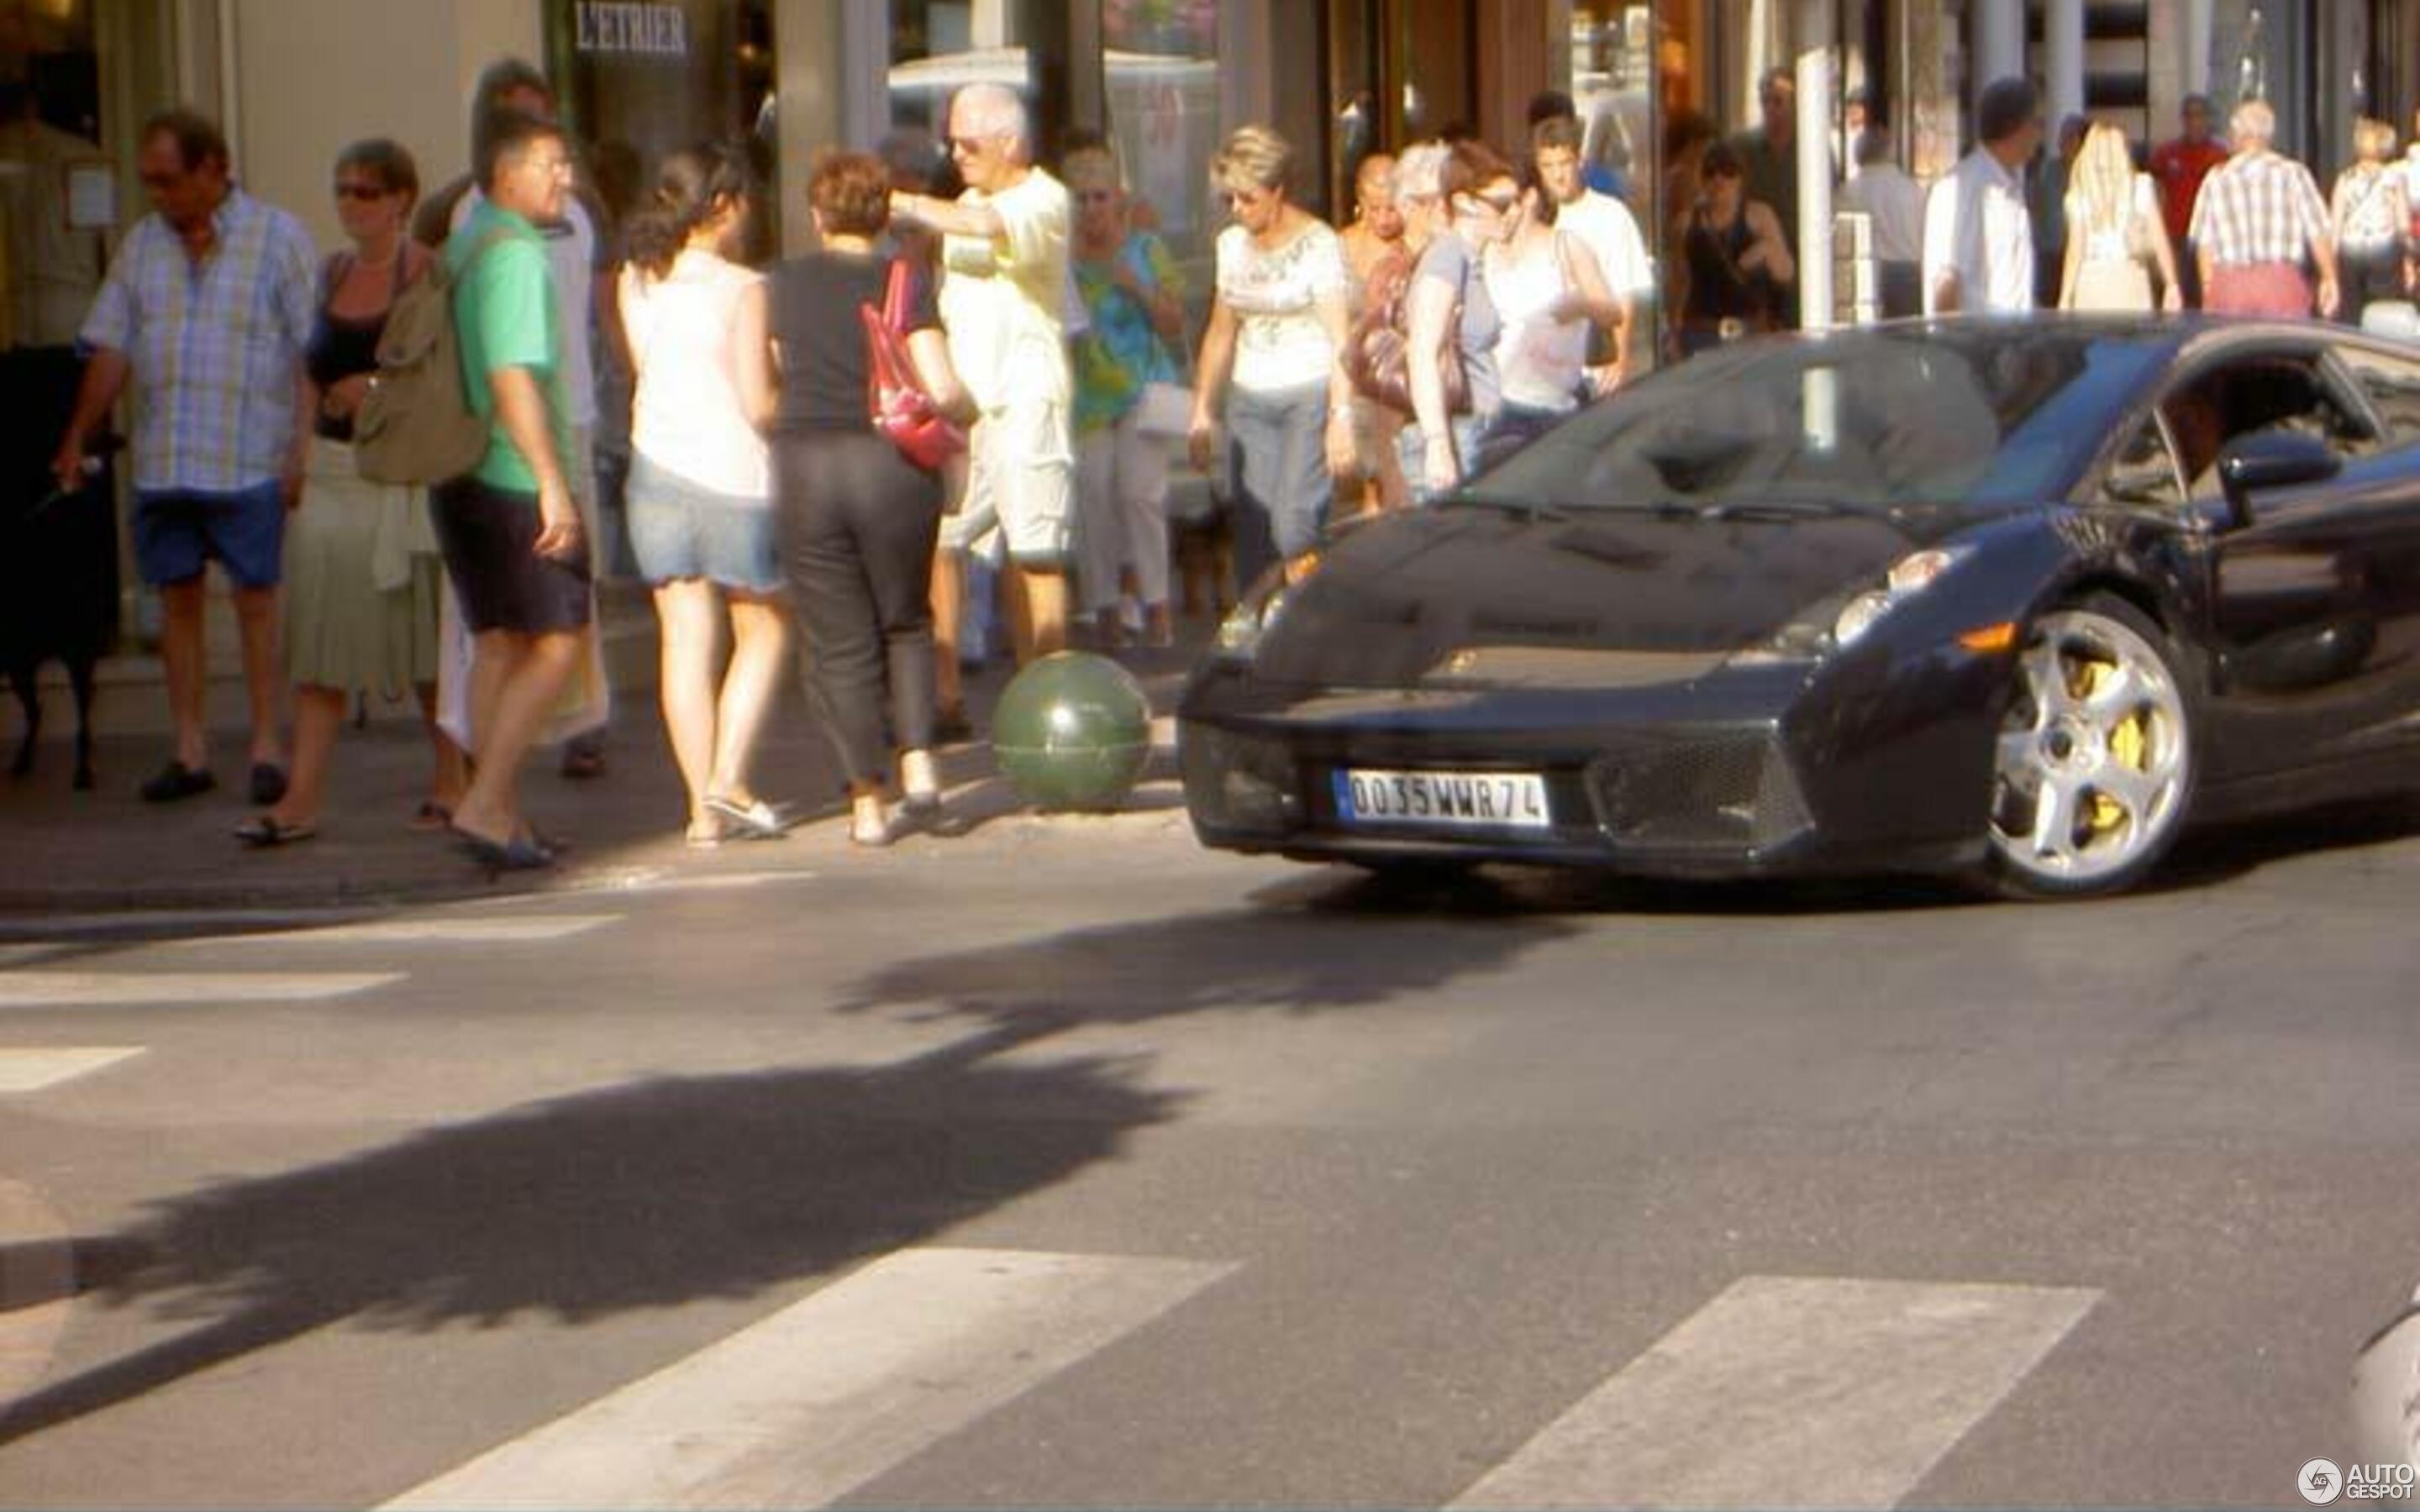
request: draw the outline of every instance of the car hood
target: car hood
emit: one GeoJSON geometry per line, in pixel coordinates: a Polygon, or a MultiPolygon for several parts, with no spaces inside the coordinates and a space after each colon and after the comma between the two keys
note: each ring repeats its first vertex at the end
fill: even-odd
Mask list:
{"type": "Polygon", "coordinates": [[[1314,577],[1293,592],[1260,644],[1255,671],[1268,679],[1338,687],[1400,687],[1420,684],[1619,686],[1627,681],[1668,681],[1765,641],[1811,606],[1876,579],[1896,559],[1947,532],[1940,520],[1866,514],[1672,517],[1609,510],[1548,518],[1487,507],[1449,506],[1387,517],[1338,540],[1314,577]]]}

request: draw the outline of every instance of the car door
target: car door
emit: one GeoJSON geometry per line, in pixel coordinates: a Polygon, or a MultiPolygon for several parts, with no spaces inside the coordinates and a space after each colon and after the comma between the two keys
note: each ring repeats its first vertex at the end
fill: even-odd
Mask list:
{"type": "Polygon", "coordinates": [[[2160,409],[2185,479],[2186,508],[2211,527],[2206,637],[2211,655],[2210,775],[2224,779],[2366,755],[2409,737],[2420,620],[2420,430],[2394,431],[2369,393],[2389,381],[2420,383],[2420,371],[2381,348],[2316,340],[2303,346],[2272,345],[2228,354],[2188,375],[2162,399],[2160,409]],[[2241,515],[2225,500],[2218,461],[2229,442],[2277,429],[2299,432],[2323,440],[2342,466],[2335,477],[2253,495],[2241,515]]]}

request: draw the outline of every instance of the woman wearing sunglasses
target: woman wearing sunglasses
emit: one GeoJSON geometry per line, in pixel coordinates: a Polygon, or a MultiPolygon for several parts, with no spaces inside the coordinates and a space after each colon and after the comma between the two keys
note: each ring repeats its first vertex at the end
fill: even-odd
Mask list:
{"type": "Polygon", "coordinates": [[[1512,165],[1481,143],[1455,143],[1438,177],[1446,222],[1420,254],[1408,296],[1406,362],[1415,421],[1399,434],[1400,459],[1416,503],[1423,503],[1456,486],[1479,467],[1481,447],[1501,409],[1501,390],[1495,354],[1503,324],[1481,272],[1485,252],[1509,239],[1518,223],[1520,190],[1512,165]],[[1466,402],[1458,408],[1450,404],[1445,365],[1449,361],[1459,362],[1466,402]]]}
{"type": "Polygon", "coordinates": [[[268,847],[307,840],[316,835],[332,753],[351,698],[375,692],[391,701],[416,695],[432,747],[433,776],[416,822],[426,828],[442,827],[468,781],[462,753],[433,721],[442,564],[428,514],[418,490],[365,482],[356,471],[351,445],[354,417],[378,365],[376,352],[396,298],[428,267],[431,255],[404,234],[419,190],[415,163],[400,145],[380,138],[354,144],[339,155],[333,178],[338,219],[351,246],[330,259],[323,270],[317,320],[306,356],[315,436],[301,501],[287,525],[282,636],[287,670],[296,687],[293,758],[288,785],[273,806],[239,825],[235,835],[250,847],[268,847]]]}
{"type": "Polygon", "coordinates": [[[1681,312],[1679,345],[1684,357],[1733,339],[1776,329],[1796,272],[1778,218],[1768,205],[1747,197],[1742,162],[1729,143],[1717,142],[1707,148],[1700,165],[1700,193],[1674,225],[1673,240],[1683,248],[1673,273],[1675,305],[1681,312]]]}
{"type": "Polygon", "coordinates": [[[1235,495],[1235,564],[1241,587],[1276,561],[1296,562],[1315,548],[1332,501],[1334,475],[1353,470],[1352,388],[1342,363],[1347,333],[1347,276],[1341,240],[1330,227],[1289,200],[1286,185],[1292,149],[1281,136],[1264,127],[1248,126],[1231,135],[1212,168],[1234,220],[1216,241],[1216,294],[1200,354],[1189,438],[1192,461],[1208,471],[1222,403],[1235,495]]]}

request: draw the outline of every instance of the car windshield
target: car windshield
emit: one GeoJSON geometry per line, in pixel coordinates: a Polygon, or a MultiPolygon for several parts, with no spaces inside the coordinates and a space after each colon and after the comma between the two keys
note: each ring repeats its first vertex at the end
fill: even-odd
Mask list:
{"type": "Polygon", "coordinates": [[[2113,419],[2162,356],[2154,344],[2118,340],[2086,329],[2013,328],[1979,321],[1943,327],[1900,327],[1751,346],[1694,359],[1583,413],[1478,479],[1461,497],[1474,502],[1540,509],[1611,508],[1724,513],[1755,510],[1870,510],[2040,501],[2071,485],[2113,419]]]}

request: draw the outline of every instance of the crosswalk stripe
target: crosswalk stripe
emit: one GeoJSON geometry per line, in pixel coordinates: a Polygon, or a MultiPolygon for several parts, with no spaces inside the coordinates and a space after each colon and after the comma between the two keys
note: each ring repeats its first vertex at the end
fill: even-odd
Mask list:
{"type": "Polygon", "coordinates": [[[435,916],[240,935],[222,935],[172,942],[178,948],[219,947],[272,942],[284,944],[486,943],[542,942],[566,938],[621,920],[619,913],[510,917],[435,916]]]}
{"type": "Polygon", "coordinates": [[[73,1006],[133,1006],[163,1004],[305,1001],[353,995],[402,980],[399,973],[117,973],[30,970],[0,975],[0,1009],[73,1006]]]}
{"type": "Polygon", "coordinates": [[[1183,1302],[1233,1268],[1226,1264],[1150,1257],[962,1249],[897,1251],[760,1322],[405,1493],[388,1507],[575,1508],[824,1505],[1183,1302]]]}
{"type": "Polygon", "coordinates": [[[45,1089],[142,1054],[142,1047],[85,1047],[0,1048],[0,1094],[27,1093],[45,1089]]]}
{"type": "Polygon", "coordinates": [[[1750,1276],[1739,1281],[1588,1396],[1450,1504],[1456,1508],[1894,1506],[2089,1310],[2101,1295],[2096,1289],[1750,1276]]]}

